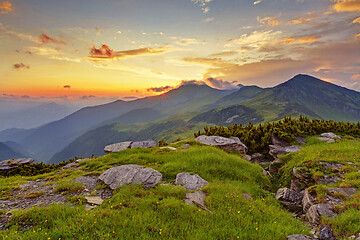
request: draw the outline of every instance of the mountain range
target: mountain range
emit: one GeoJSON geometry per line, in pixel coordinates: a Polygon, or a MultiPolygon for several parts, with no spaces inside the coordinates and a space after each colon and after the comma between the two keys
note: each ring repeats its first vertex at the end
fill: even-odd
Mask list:
{"type": "Polygon", "coordinates": [[[285,116],[294,116],[305,115],[311,118],[356,122],[360,120],[360,92],[341,87],[308,75],[298,75],[293,78],[272,88],[262,88],[255,86],[240,86],[235,90],[217,90],[206,85],[186,84],[161,95],[129,101],[118,100],[107,104],[84,108],[69,115],[62,119],[31,129],[10,129],[0,132],[0,141],[12,141],[18,143],[26,149],[30,149],[37,161],[43,161],[47,163],[55,163],[77,156],[85,157],[94,155],[102,155],[104,146],[114,142],[130,140],[145,140],[149,139],[171,141],[178,138],[191,137],[194,133],[208,125],[219,125],[246,124],[250,121],[255,124],[262,122],[275,121],[285,116]]]}

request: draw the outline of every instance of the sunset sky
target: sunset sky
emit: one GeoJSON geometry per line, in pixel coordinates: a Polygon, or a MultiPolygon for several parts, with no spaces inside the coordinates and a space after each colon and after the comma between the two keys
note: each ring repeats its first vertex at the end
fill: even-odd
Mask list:
{"type": "Polygon", "coordinates": [[[18,97],[26,95],[31,98],[41,97],[54,98],[63,96],[74,99],[80,98],[84,99],[114,97],[125,99],[157,94],[180,85],[183,81],[196,80],[221,89],[231,88],[239,84],[269,87],[285,81],[299,73],[309,74],[348,88],[360,91],[360,0],[141,0],[14,0],[4,1],[0,0],[0,96],[5,97],[18,97]]]}

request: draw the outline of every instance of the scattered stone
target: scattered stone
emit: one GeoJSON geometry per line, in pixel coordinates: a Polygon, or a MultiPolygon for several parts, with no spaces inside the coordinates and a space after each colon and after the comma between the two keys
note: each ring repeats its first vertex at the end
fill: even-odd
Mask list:
{"type": "Polygon", "coordinates": [[[91,158],[85,158],[83,159],[78,159],[74,162],[79,163],[92,160],[91,158]]]}
{"type": "Polygon", "coordinates": [[[97,205],[93,205],[87,204],[85,206],[85,210],[88,211],[93,209],[97,207],[97,205]]]}
{"type": "Polygon", "coordinates": [[[320,230],[320,237],[319,235],[320,240],[335,240],[333,232],[333,230],[329,227],[326,226],[320,230]]]}
{"type": "Polygon", "coordinates": [[[302,185],[301,184],[299,180],[300,179],[294,178],[296,179],[292,179],[291,182],[290,189],[298,193],[301,192],[302,185]]]}
{"type": "Polygon", "coordinates": [[[303,212],[306,213],[309,209],[309,208],[318,203],[315,197],[311,195],[308,189],[305,189],[304,194],[304,196],[302,200],[303,212]]]}
{"type": "Polygon", "coordinates": [[[34,159],[30,158],[21,158],[19,159],[12,159],[1,161],[0,162],[0,170],[9,170],[14,169],[20,166],[21,165],[31,164],[35,163],[34,159]]]}
{"type": "Polygon", "coordinates": [[[181,173],[177,174],[175,182],[176,185],[182,185],[185,189],[190,190],[195,190],[202,187],[207,185],[208,183],[208,182],[196,174],[184,173],[181,173]]]}
{"type": "Polygon", "coordinates": [[[205,145],[214,146],[216,146],[226,150],[235,150],[240,152],[241,153],[245,154],[247,150],[247,147],[237,138],[233,137],[233,138],[234,139],[217,136],[210,136],[202,135],[198,137],[195,140],[205,145]]]}
{"type": "Polygon", "coordinates": [[[245,160],[250,161],[251,161],[252,157],[249,155],[245,154],[245,156],[244,154],[245,160]]]}
{"type": "Polygon", "coordinates": [[[323,137],[321,137],[317,138],[321,141],[324,141],[328,143],[335,143],[335,140],[331,138],[323,137]]]}
{"type": "Polygon", "coordinates": [[[270,150],[269,153],[272,157],[273,156],[275,160],[277,160],[279,155],[295,152],[296,152],[302,149],[301,148],[300,146],[291,146],[283,147],[279,145],[269,145],[270,150]]]}
{"type": "Polygon", "coordinates": [[[308,169],[305,167],[294,167],[293,170],[293,174],[297,179],[301,180],[305,180],[309,178],[308,174],[307,174],[303,172],[307,172],[308,169]],[[306,171],[301,171],[301,170],[305,170],[306,171]]]}
{"type": "Polygon", "coordinates": [[[70,163],[60,168],[62,170],[69,169],[77,166],[79,164],[77,162],[74,162],[70,163]]]}
{"type": "Polygon", "coordinates": [[[81,176],[75,179],[74,180],[74,181],[82,183],[85,187],[86,189],[91,190],[95,189],[97,185],[97,181],[98,177],[96,176],[81,176]]]}
{"type": "Polygon", "coordinates": [[[286,208],[290,210],[291,211],[298,212],[302,210],[301,202],[303,197],[302,195],[288,188],[279,188],[277,192],[275,198],[280,201],[284,206],[286,208]]]}
{"type": "Polygon", "coordinates": [[[160,149],[168,149],[174,151],[178,150],[176,149],[178,148],[167,146],[163,147],[160,147],[160,149]]]}
{"type": "Polygon", "coordinates": [[[296,137],[296,141],[301,145],[305,145],[306,144],[305,140],[306,142],[306,137],[298,137],[300,136],[296,137]]]}
{"type": "Polygon", "coordinates": [[[245,193],[242,194],[245,199],[253,199],[249,194],[245,193]]]}
{"type": "Polygon", "coordinates": [[[132,142],[130,141],[125,141],[127,142],[122,142],[109,145],[107,145],[104,149],[105,153],[110,153],[119,152],[124,150],[130,148],[130,146],[132,142]]]}
{"type": "Polygon", "coordinates": [[[353,195],[357,193],[357,189],[355,188],[329,188],[327,189],[330,194],[341,194],[347,197],[351,197],[353,195]]]}
{"type": "Polygon", "coordinates": [[[179,147],[184,148],[188,148],[192,146],[189,144],[184,144],[179,147]]]}
{"type": "Polygon", "coordinates": [[[138,148],[136,147],[143,148],[147,148],[156,147],[157,145],[158,144],[154,141],[140,141],[136,142],[132,142],[130,147],[133,148],[138,148]]]}
{"type": "Polygon", "coordinates": [[[323,203],[319,203],[321,204],[316,204],[310,207],[307,212],[306,215],[307,220],[311,223],[318,224],[320,224],[321,221],[321,217],[324,216],[331,217],[335,215],[335,214],[332,210],[332,205],[323,203]]]}
{"type": "Polygon", "coordinates": [[[329,133],[323,133],[319,136],[326,138],[335,139],[335,138],[340,140],[343,139],[339,136],[331,132],[327,132],[329,133]]]}
{"type": "Polygon", "coordinates": [[[196,206],[205,210],[211,213],[213,213],[208,209],[207,209],[204,203],[205,197],[206,199],[206,194],[202,191],[194,191],[196,192],[186,194],[186,198],[184,200],[186,204],[191,205],[196,205],[196,206]]]}
{"type": "Polygon", "coordinates": [[[255,153],[251,155],[251,162],[259,163],[260,162],[264,162],[262,161],[266,158],[265,157],[263,154],[259,153],[255,153]]]}
{"type": "Polygon", "coordinates": [[[101,205],[103,203],[103,199],[97,196],[85,196],[85,198],[88,204],[99,205],[101,205]]]}
{"type": "Polygon", "coordinates": [[[296,234],[294,235],[289,235],[287,238],[287,240],[312,240],[315,239],[311,237],[306,235],[300,234],[296,234]]]}
{"type": "Polygon", "coordinates": [[[145,168],[139,165],[132,164],[128,165],[124,165],[117,167],[111,168],[102,173],[98,178],[102,181],[112,189],[120,188],[124,185],[142,184],[145,188],[153,187],[161,181],[162,177],[161,173],[151,168],[145,168]]]}

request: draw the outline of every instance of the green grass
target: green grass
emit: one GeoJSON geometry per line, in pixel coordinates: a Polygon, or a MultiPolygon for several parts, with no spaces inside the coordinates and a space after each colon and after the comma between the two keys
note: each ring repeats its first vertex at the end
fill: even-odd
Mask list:
{"type": "MultiPolygon", "coordinates": [[[[79,163],[85,174],[99,174],[111,167],[126,164],[137,164],[153,168],[161,172],[165,182],[151,189],[145,189],[138,185],[134,186],[126,186],[115,191],[113,197],[107,200],[100,206],[90,211],[84,211],[84,196],[68,196],[67,201],[74,204],[73,207],[62,205],[54,205],[47,207],[38,207],[27,210],[14,211],[9,230],[0,232],[0,238],[10,239],[139,239],[286,239],[286,235],[301,233],[308,234],[309,230],[304,224],[293,218],[291,214],[284,210],[267,189],[271,186],[269,180],[263,176],[260,166],[248,162],[236,155],[230,154],[213,147],[203,147],[194,145],[190,148],[171,152],[158,149],[132,149],[108,155],[90,161],[79,163]],[[198,174],[210,183],[203,189],[208,195],[205,201],[206,206],[213,214],[195,207],[186,205],[183,200],[187,192],[184,188],[172,186],[177,174],[181,172],[189,172],[198,174]],[[22,231],[21,222],[34,226],[34,228],[22,231]],[[254,199],[245,199],[242,193],[247,193],[254,199]]],[[[66,181],[57,178],[58,188],[65,191],[77,189],[70,180],[80,174],[65,175],[66,181]]]]}

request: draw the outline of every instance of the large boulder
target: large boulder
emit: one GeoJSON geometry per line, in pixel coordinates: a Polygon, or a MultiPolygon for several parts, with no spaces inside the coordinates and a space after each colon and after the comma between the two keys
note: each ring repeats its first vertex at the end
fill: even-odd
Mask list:
{"type": "Polygon", "coordinates": [[[280,155],[289,153],[296,152],[302,149],[301,148],[300,146],[293,145],[295,146],[289,146],[285,147],[278,145],[269,145],[269,150],[270,148],[269,154],[274,157],[275,160],[277,160],[279,156],[280,155]]]}
{"type": "Polygon", "coordinates": [[[331,217],[335,215],[336,214],[332,211],[333,205],[324,203],[319,203],[321,204],[316,204],[310,207],[307,212],[306,215],[307,220],[311,223],[316,224],[320,224],[322,216],[331,217]]]}
{"type": "Polygon", "coordinates": [[[147,148],[156,147],[157,145],[158,144],[154,141],[140,141],[136,142],[132,142],[130,147],[133,148],[138,148],[136,147],[143,148],[147,148]]]}
{"type": "Polygon", "coordinates": [[[326,138],[337,139],[341,140],[342,138],[339,136],[331,132],[327,132],[329,133],[323,133],[319,136],[326,138]]]}
{"type": "Polygon", "coordinates": [[[175,182],[176,185],[182,185],[185,189],[190,190],[195,190],[202,187],[207,185],[208,183],[208,182],[196,174],[184,173],[181,173],[177,174],[175,182]]]}
{"type": "Polygon", "coordinates": [[[159,172],[151,168],[145,168],[139,165],[131,164],[129,165],[124,165],[117,167],[111,168],[102,173],[99,177],[99,179],[109,186],[113,190],[121,187],[125,185],[141,184],[145,187],[153,187],[157,184],[162,180],[162,174],[159,172]]]}
{"type": "Polygon", "coordinates": [[[34,159],[30,158],[21,158],[19,159],[15,159],[0,161],[0,170],[9,170],[14,169],[22,165],[31,164],[35,163],[34,159]]]}
{"type": "Polygon", "coordinates": [[[291,211],[297,212],[302,210],[301,202],[303,197],[302,195],[288,188],[279,188],[277,192],[275,198],[281,202],[284,206],[286,208],[290,210],[291,211]]]}
{"type": "Polygon", "coordinates": [[[324,141],[328,143],[335,143],[335,140],[331,138],[323,137],[321,137],[317,138],[321,141],[324,141]]]}
{"type": "Polygon", "coordinates": [[[195,140],[205,145],[214,146],[216,146],[226,150],[235,150],[245,154],[247,150],[247,148],[245,144],[244,144],[236,137],[227,138],[218,136],[210,136],[202,135],[198,137],[195,140]]]}
{"type": "Polygon", "coordinates": [[[130,146],[132,142],[130,141],[125,141],[127,142],[114,143],[116,144],[107,145],[104,149],[105,153],[110,153],[119,152],[124,150],[130,148],[130,146]]]}

